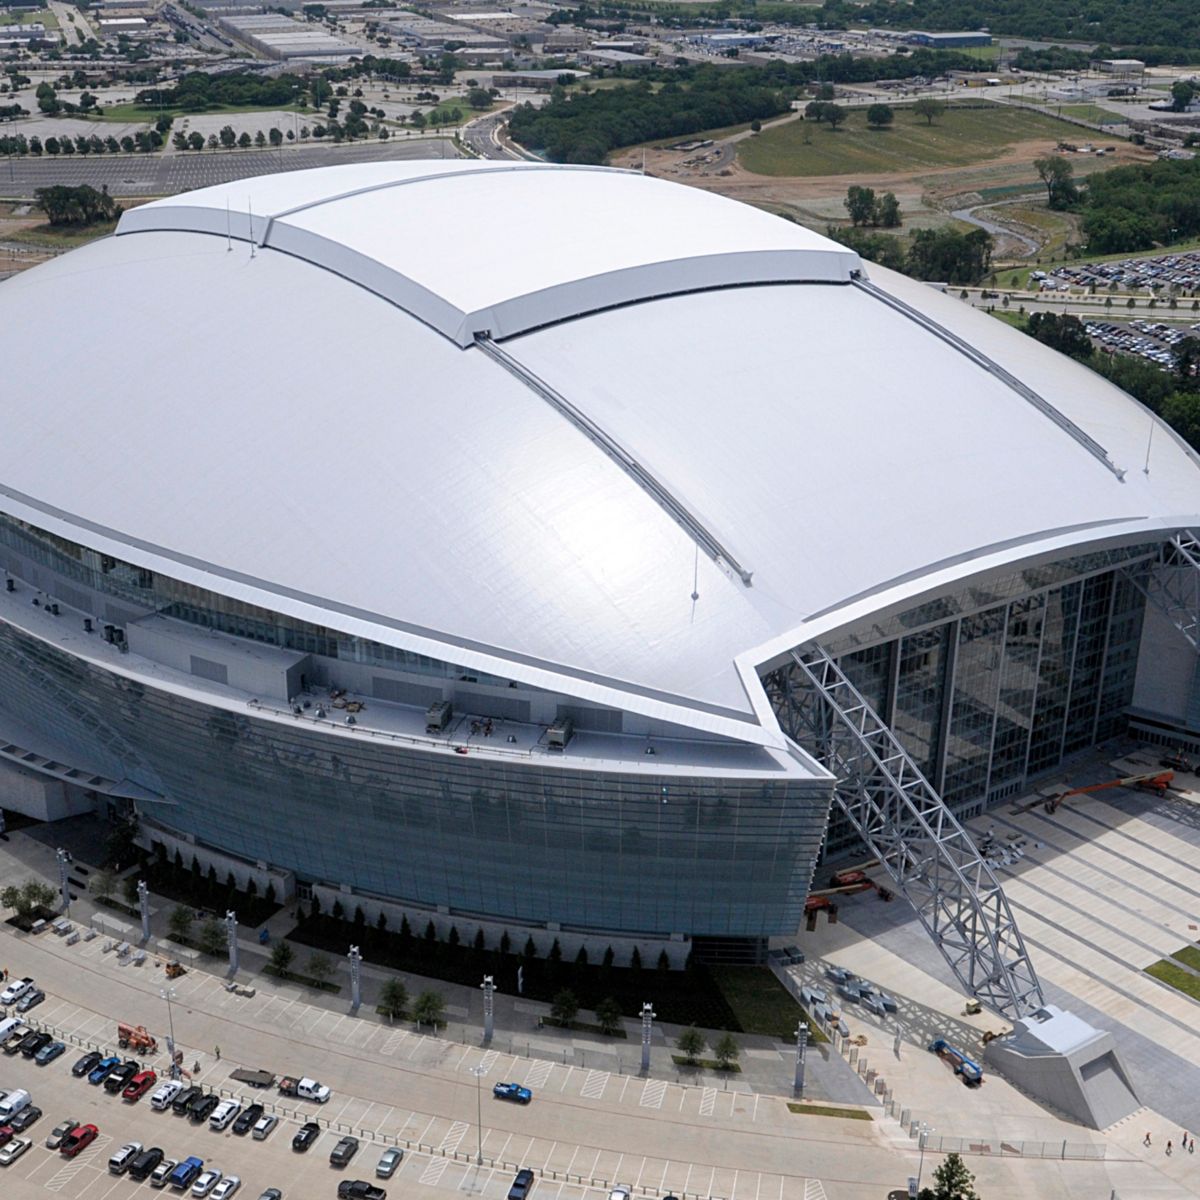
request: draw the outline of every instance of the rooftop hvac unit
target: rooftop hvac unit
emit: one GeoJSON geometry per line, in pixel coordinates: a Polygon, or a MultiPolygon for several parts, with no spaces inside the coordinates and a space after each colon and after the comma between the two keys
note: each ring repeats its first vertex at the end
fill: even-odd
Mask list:
{"type": "Polygon", "coordinates": [[[553,750],[564,750],[573,736],[573,721],[569,719],[561,719],[556,721],[547,729],[547,743],[549,748],[553,750]]]}
{"type": "Polygon", "coordinates": [[[444,700],[439,700],[430,705],[426,713],[426,734],[436,734],[445,731],[451,720],[453,712],[451,702],[444,700]]]}

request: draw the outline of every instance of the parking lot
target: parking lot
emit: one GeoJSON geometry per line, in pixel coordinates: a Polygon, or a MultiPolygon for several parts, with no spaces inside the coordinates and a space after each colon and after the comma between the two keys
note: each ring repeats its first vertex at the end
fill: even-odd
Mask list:
{"type": "Polygon", "coordinates": [[[1200,249],[1151,257],[1062,265],[1046,273],[1036,272],[1030,278],[1044,289],[1054,290],[1067,287],[1106,288],[1113,284],[1121,291],[1149,291],[1162,288],[1174,288],[1179,294],[1200,292],[1200,249]]]}
{"type": "Polygon", "coordinates": [[[1140,357],[1168,371],[1176,368],[1176,356],[1172,348],[1185,338],[1200,333],[1200,324],[1192,325],[1190,329],[1147,320],[1136,319],[1125,323],[1089,320],[1084,322],[1085,331],[1099,347],[1111,353],[1122,353],[1140,357]]]}

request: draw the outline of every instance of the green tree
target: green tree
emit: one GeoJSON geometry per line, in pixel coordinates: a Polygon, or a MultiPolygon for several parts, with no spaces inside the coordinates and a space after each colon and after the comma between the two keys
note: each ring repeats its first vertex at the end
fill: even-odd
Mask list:
{"type": "Polygon", "coordinates": [[[254,143],[256,147],[260,149],[266,145],[266,136],[262,130],[258,130],[254,136],[254,143]]]}
{"type": "Polygon", "coordinates": [[[243,131],[237,139],[237,143],[238,147],[244,149],[249,148],[252,143],[252,139],[248,132],[243,131]]]}
{"type": "Polygon", "coordinates": [[[569,1027],[574,1020],[579,1010],[579,1001],[574,992],[568,989],[564,989],[555,994],[551,1009],[551,1015],[565,1027],[569,1027]]]}
{"type": "Polygon", "coordinates": [[[427,123],[427,118],[420,110],[416,110],[409,116],[409,121],[413,126],[419,130],[423,130],[427,123]]]}
{"type": "Polygon", "coordinates": [[[418,995],[413,1005],[412,1014],[414,1020],[418,1026],[425,1025],[437,1027],[444,1023],[445,1000],[440,993],[428,989],[418,995]]]}
{"type": "Polygon", "coordinates": [[[1057,210],[1062,210],[1072,207],[1079,199],[1078,189],[1073,180],[1073,167],[1067,159],[1060,155],[1049,155],[1034,159],[1034,166],[1039,177],[1047,189],[1049,208],[1057,210]]]}
{"type": "Polygon", "coordinates": [[[876,129],[883,129],[889,126],[894,122],[895,114],[891,106],[883,103],[876,103],[869,106],[866,112],[866,117],[868,125],[876,129]]]}
{"type": "Polygon", "coordinates": [[[89,884],[89,891],[100,900],[109,900],[116,894],[118,883],[116,873],[110,869],[100,869],[92,878],[89,884]]]}
{"type": "Polygon", "coordinates": [[[322,983],[329,979],[333,974],[335,969],[332,960],[325,954],[314,952],[309,958],[306,965],[306,972],[310,978],[322,983]]]}
{"type": "Polygon", "coordinates": [[[1180,112],[1185,111],[1195,96],[1196,88],[1191,82],[1180,80],[1172,84],[1171,89],[1172,105],[1173,111],[1180,112]]]}
{"type": "Polygon", "coordinates": [[[920,1200],[980,1200],[973,1186],[975,1178],[969,1171],[958,1153],[950,1153],[934,1172],[934,1187],[921,1189],[920,1200]]]}
{"type": "Polygon", "coordinates": [[[19,885],[11,885],[4,887],[0,894],[0,906],[12,909],[19,919],[25,920],[42,910],[54,908],[59,895],[54,888],[36,879],[30,879],[19,885]]]}
{"type": "Polygon", "coordinates": [[[703,1035],[694,1026],[690,1026],[681,1032],[676,1042],[676,1046],[688,1064],[694,1064],[703,1052],[707,1044],[703,1035]]]}
{"type": "Polygon", "coordinates": [[[901,215],[899,202],[895,194],[889,191],[884,193],[879,199],[876,215],[876,220],[878,224],[886,228],[895,228],[901,224],[901,215]]]}
{"type": "Polygon", "coordinates": [[[731,1033],[725,1032],[713,1046],[714,1055],[720,1067],[727,1070],[731,1068],[737,1061],[740,1053],[738,1045],[731,1033]]]}
{"type": "Polygon", "coordinates": [[[807,104],[804,111],[805,120],[814,120],[819,124],[825,119],[825,104],[818,100],[813,100],[807,104]]]}
{"type": "Polygon", "coordinates": [[[838,126],[844,122],[848,112],[840,106],[832,103],[826,103],[824,117],[830,126],[831,130],[836,130],[838,126]]]}
{"type": "Polygon", "coordinates": [[[844,204],[853,226],[862,226],[875,224],[877,207],[876,195],[872,188],[852,184],[848,189],[844,204]]]}
{"type": "Polygon", "coordinates": [[[221,922],[216,917],[209,917],[202,923],[198,933],[197,940],[198,947],[202,953],[213,956],[218,956],[225,951],[227,944],[226,932],[221,922]]]}
{"type": "Polygon", "coordinates": [[[231,125],[226,125],[219,131],[219,135],[220,144],[227,149],[233,147],[237,141],[237,136],[235,131],[231,125]]]}
{"type": "Polygon", "coordinates": [[[398,977],[388,977],[380,990],[379,1009],[390,1020],[403,1019],[408,1006],[408,993],[404,984],[398,977]]]}
{"type": "Polygon", "coordinates": [[[917,100],[913,105],[912,110],[915,115],[925,119],[930,127],[934,121],[942,116],[946,110],[946,104],[942,101],[929,97],[924,97],[917,100]]]}
{"type": "Polygon", "coordinates": [[[622,1020],[622,1011],[618,1002],[612,997],[606,997],[596,1007],[594,1011],[598,1023],[603,1033],[610,1036],[614,1035],[620,1031],[622,1020]]]}
{"type": "Polygon", "coordinates": [[[168,925],[170,936],[176,941],[184,941],[189,938],[193,921],[193,911],[189,906],[177,905],[172,909],[168,919],[168,925]]]}
{"type": "Polygon", "coordinates": [[[268,132],[268,138],[272,147],[280,147],[283,141],[283,133],[276,127],[272,127],[268,132]]]}
{"type": "Polygon", "coordinates": [[[270,956],[270,965],[280,974],[284,974],[289,971],[294,958],[294,950],[290,943],[285,940],[280,940],[274,944],[270,956]]]}
{"type": "Polygon", "coordinates": [[[477,87],[473,87],[468,90],[467,97],[467,102],[471,108],[478,110],[485,110],[490,108],[492,100],[490,93],[485,89],[477,87]]]}

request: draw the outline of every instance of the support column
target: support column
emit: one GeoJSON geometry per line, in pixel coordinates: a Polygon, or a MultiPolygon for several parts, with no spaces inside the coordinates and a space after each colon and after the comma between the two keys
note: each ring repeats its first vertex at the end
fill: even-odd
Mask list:
{"type": "Polygon", "coordinates": [[[641,1008],[642,1026],[642,1042],[641,1069],[642,1073],[648,1073],[650,1068],[650,1056],[652,1033],[652,1024],[656,1015],[650,1003],[646,1001],[641,1008]]]}
{"type": "Polygon", "coordinates": [[[229,965],[229,972],[231,976],[236,975],[239,968],[239,950],[237,938],[237,918],[235,912],[227,910],[225,918],[229,965]]]}
{"type": "Polygon", "coordinates": [[[150,923],[150,915],[148,897],[148,887],[145,880],[139,880],[137,885],[138,905],[142,928],[142,943],[145,944],[149,942],[151,934],[150,923]]]}
{"type": "Polygon", "coordinates": [[[493,1037],[494,1027],[494,996],[495,988],[493,976],[485,976],[481,985],[484,995],[484,1004],[483,1009],[484,1019],[483,1042],[489,1045],[493,1037]]]}
{"type": "Polygon", "coordinates": [[[805,1081],[805,1064],[809,1030],[806,1022],[802,1020],[798,1024],[796,1035],[796,1049],[794,1087],[794,1093],[798,1096],[802,1094],[805,1081]]]}
{"type": "Polygon", "coordinates": [[[351,995],[351,1012],[357,1012],[361,1005],[361,967],[362,957],[358,946],[352,945],[349,950],[348,956],[350,965],[351,995]]]}
{"type": "Polygon", "coordinates": [[[69,917],[71,900],[68,880],[69,866],[72,860],[70,855],[64,848],[57,848],[56,853],[56,859],[59,869],[61,901],[63,914],[69,917]]]}

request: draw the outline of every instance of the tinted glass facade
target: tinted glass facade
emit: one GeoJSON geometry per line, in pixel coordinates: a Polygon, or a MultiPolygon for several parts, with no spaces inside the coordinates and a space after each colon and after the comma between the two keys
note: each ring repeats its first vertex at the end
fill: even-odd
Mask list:
{"type": "MultiPolygon", "coordinates": [[[[1145,597],[1123,572],[1138,569],[1155,548],[1145,546],[1096,553],[1030,568],[937,599],[873,625],[832,638],[827,644],[852,682],[892,728],[915,761],[953,809],[965,815],[1024,789],[1028,778],[1059,763],[1064,756],[1113,736],[1122,729],[1122,713],[1132,698],[1145,597]]],[[[856,835],[834,812],[827,849],[834,853],[857,843],[856,835]]]]}
{"type": "MultiPolygon", "coordinates": [[[[159,823],[243,858],[293,870],[302,881],[344,885],[424,907],[524,923],[620,933],[755,938],[796,930],[827,820],[829,785],[791,779],[693,775],[563,767],[549,756],[511,761],[373,739],[364,731],[342,733],[197,701],[83,661],[61,648],[0,620],[0,720],[47,730],[73,767],[137,785],[164,798],[140,804],[159,823]]],[[[150,592],[168,599],[176,585],[113,562],[90,563],[73,548],[9,523],[0,539],[37,550],[48,569],[74,562],[78,580],[131,601],[150,592]]],[[[195,611],[227,623],[251,620],[266,640],[310,638],[349,650],[349,638],[276,615],[233,611],[206,595],[195,611]]],[[[36,585],[61,597],[65,585],[46,571],[36,585]]],[[[137,674],[133,655],[121,664],[137,674]]]]}

